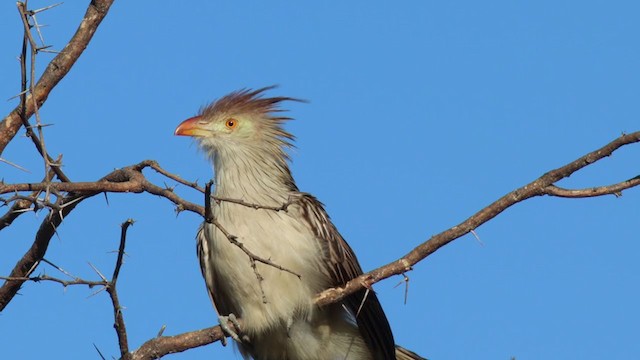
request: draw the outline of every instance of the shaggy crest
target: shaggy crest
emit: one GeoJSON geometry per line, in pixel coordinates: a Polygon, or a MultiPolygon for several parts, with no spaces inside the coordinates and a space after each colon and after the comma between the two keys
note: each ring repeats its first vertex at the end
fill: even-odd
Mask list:
{"type": "Polygon", "coordinates": [[[279,116],[276,114],[288,111],[279,107],[280,103],[286,101],[305,102],[304,100],[288,97],[263,97],[264,92],[276,88],[276,84],[255,90],[245,89],[238,90],[226,95],[200,110],[200,115],[207,118],[211,118],[221,116],[254,115],[253,119],[259,119],[267,141],[271,141],[278,140],[278,145],[289,147],[293,147],[292,142],[295,138],[292,134],[283,129],[282,125],[285,121],[292,120],[292,118],[283,116],[279,116]]]}

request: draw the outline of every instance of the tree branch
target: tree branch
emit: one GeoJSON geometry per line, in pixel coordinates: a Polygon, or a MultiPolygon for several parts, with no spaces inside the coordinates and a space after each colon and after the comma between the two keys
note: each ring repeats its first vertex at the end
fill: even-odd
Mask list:
{"type": "Polygon", "coordinates": [[[547,186],[544,190],[545,194],[553,196],[569,198],[575,198],[594,197],[613,194],[618,197],[622,196],[622,191],[636,186],[640,184],[640,175],[633,178],[619,183],[606,186],[578,189],[567,189],[551,185],[547,186]]]}
{"type": "MultiPolygon", "coordinates": [[[[399,259],[353,279],[343,286],[325,290],[316,297],[315,301],[318,306],[322,306],[339,301],[350,294],[370,286],[375,283],[394,275],[399,275],[411,270],[414,265],[452,241],[474,231],[478,227],[490,220],[511,206],[532,197],[544,195],[558,196],[553,183],[570,176],[577,171],[612,154],[616,150],[625,145],[640,142],[640,131],[622,136],[601,148],[577,159],[560,168],[550,171],[532,182],[509,193],[479,211],[461,223],[441,233],[434,236],[399,259]]],[[[226,336],[218,326],[168,337],[157,337],[146,342],[137,350],[133,354],[133,359],[139,360],[156,359],[170,353],[180,352],[196,347],[203,346],[221,339],[226,336]]],[[[591,192],[593,196],[612,194],[636,186],[640,184],[637,177],[621,183],[606,187],[596,188],[601,190],[591,192]]]]}
{"type": "MultiPolygon", "coordinates": [[[[452,241],[473,231],[511,206],[530,198],[543,195],[569,197],[619,194],[622,190],[640,185],[639,176],[617,184],[589,189],[567,190],[556,187],[554,183],[571,175],[577,171],[610,155],[616,150],[625,145],[640,142],[640,131],[619,137],[603,147],[577,159],[564,166],[546,173],[532,182],[505,195],[459,224],[441,233],[434,236],[399,259],[353,279],[343,286],[325,290],[316,297],[315,301],[318,306],[336,302],[351,294],[386,278],[412,270],[412,266],[452,241]]],[[[191,183],[167,172],[154,161],[147,160],[135,165],[114,171],[96,182],[72,183],[49,183],[0,185],[0,193],[23,191],[45,190],[46,185],[57,191],[69,192],[63,203],[62,211],[54,212],[44,221],[32,247],[15,268],[10,277],[13,281],[7,281],[0,289],[0,310],[8,303],[22,283],[26,280],[46,251],[46,245],[61,220],[57,214],[66,215],[82,200],[101,192],[146,192],[167,198],[183,210],[189,210],[206,218],[205,208],[180,198],[172,190],[154,185],[145,178],[141,171],[148,166],[162,174],[200,191],[196,183],[191,183]]],[[[218,326],[174,336],[160,336],[147,342],[132,354],[133,359],[154,359],[170,353],[179,352],[193,347],[205,345],[220,339],[224,336],[218,326]]],[[[275,211],[286,210],[286,204],[282,207],[264,207],[254,204],[246,204],[241,201],[231,201],[241,205],[275,211]]],[[[219,199],[216,201],[229,201],[229,199],[219,199]]]]}
{"type": "MultiPolygon", "coordinates": [[[[94,182],[74,183],[55,182],[51,183],[24,184],[17,186],[0,184],[0,189],[7,189],[6,186],[12,189],[6,192],[23,191],[44,191],[51,189],[69,193],[60,202],[61,210],[52,210],[42,222],[31,247],[17,263],[9,276],[11,278],[27,278],[35,269],[45,254],[50,240],[63,219],[82,201],[103,192],[145,192],[164,197],[175,203],[182,210],[188,210],[204,216],[204,207],[184,200],[168,189],[162,188],[149,182],[141,172],[145,167],[154,167],[159,168],[158,162],[147,160],[135,165],[113,171],[98,181],[94,182]]],[[[5,281],[0,290],[0,312],[4,309],[17,293],[24,281],[5,281]]]]}
{"type": "Polygon", "coordinates": [[[122,360],[131,360],[131,355],[129,352],[127,332],[122,312],[122,307],[120,304],[116,287],[119,274],[124,259],[127,229],[135,222],[131,219],[129,219],[121,224],[121,236],[117,259],[111,281],[107,285],[106,289],[111,299],[114,312],[114,327],[116,331],[122,360]]]}
{"type": "MultiPolygon", "coordinates": [[[[351,294],[383,279],[412,270],[412,266],[452,241],[469,233],[496,216],[513,205],[535,196],[548,195],[556,195],[548,188],[560,180],[566,178],[581,169],[611,155],[614,151],[625,145],[640,142],[640,131],[629,134],[625,134],[599,149],[589,153],[559,168],[549,171],[537,179],[505,195],[488,206],[482,209],[461,223],[432,237],[427,241],[418,246],[401,258],[358,277],[350,281],[342,287],[325,290],[316,297],[316,303],[320,306],[336,302],[351,294]]],[[[626,188],[640,184],[635,181],[626,188]]],[[[601,195],[609,194],[609,192],[602,192],[601,195]]]]}
{"type": "Polygon", "coordinates": [[[99,25],[106,15],[114,0],[93,0],[89,6],[82,21],[73,37],[61,52],[51,61],[38,81],[33,92],[26,99],[24,108],[19,105],[0,122],[0,156],[7,145],[17,133],[22,124],[22,118],[28,118],[32,116],[35,110],[35,103],[39,108],[45,102],[50,92],[69,71],[87,46],[99,25]]]}

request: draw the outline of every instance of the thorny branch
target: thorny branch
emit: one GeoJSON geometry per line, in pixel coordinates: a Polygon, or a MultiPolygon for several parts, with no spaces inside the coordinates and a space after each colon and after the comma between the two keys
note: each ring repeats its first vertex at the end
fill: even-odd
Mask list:
{"type": "MultiPolygon", "coordinates": [[[[316,297],[316,303],[320,306],[338,301],[362,288],[394,275],[401,274],[412,269],[414,265],[450,242],[471,232],[515,204],[533,197],[546,195],[553,196],[565,196],[573,191],[558,188],[554,184],[559,181],[570,176],[579,170],[609,156],[620,147],[630,144],[640,142],[640,131],[628,134],[624,134],[601,148],[591,152],[559,168],[549,171],[537,179],[505,195],[459,224],[432,237],[399,259],[360,276],[350,281],[343,287],[329,289],[324,291],[316,297]]],[[[593,197],[613,194],[619,196],[622,190],[631,188],[640,184],[640,175],[632,179],[608,186],[594,188],[598,191],[572,190],[583,197],[593,197]]]]}
{"type": "MultiPolygon", "coordinates": [[[[38,135],[34,133],[26,115],[27,97],[27,90],[26,85],[27,81],[26,64],[27,43],[31,49],[30,56],[29,93],[35,93],[35,79],[36,57],[41,48],[37,46],[36,42],[31,31],[32,26],[28,19],[33,18],[35,24],[35,13],[28,10],[26,3],[18,2],[17,6],[23,25],[24,31],[22,51],[20,59],[21,67],[21,84],[22,84],[20,96],[21,118],[24,127],[25,127],[27,134],[32,140],[38,151],[44,160],[46,174],[53,163],[51,158],[47,152],[44,139],[43,126],[41,121],[37,102],[34,97],[30,97],[33,103],[33,107],[37,125],[38,135]]],[[[64,174],[58,174],[60,179],[65,179],[64,174]]],[[[35,29],[39,32],[39,28],[35,29]]],[[[48,177],[45,181],[49,181],[48,177]]]]}
{"type": "Polygon", "coordinates": [[[102,280],[96,281],[86,280],[72,275],[60,267],[43,258],[42,261],[47,263],[73,280],[65,280],[47,275],[42,275],[23,277],[18,277],[10,276],[8,277],[0,276],[0,279],[7,281],[5,283],[30,281],[34,282],[47,281],[58,283],[65,287],[69,286],[80,285],[91,287],[100,286],[109,294],[114,312],[114,327],[116,332],[121,353],[121,359],[126,360],[131,360],[131,354],[129,352],[126,328],[122,311],[122,307],[120,303],[117,291],[117,282],[120,271],[124,261],[125,250],[127,229],[134,223],[134,220],[129,219],[121,224],[121,233],[119,247],[112,277],[109,282],[94,266],[94,269],[102,280]]]}
{"type": "MultiPolygon", "coordinates": [[[[221,198],[215,198],[211,196],[211,189],[212,183],[210,180],[205,187],[205,221],[210,224],[212,224],[234,245],[244,252],[248,257],[252,268],[259,284],[261,291],[263,303],[267,303],[266,295],[262,286],[263,277],[262,277],[257,268],[257,263],[262,263],[301,278],[301,275],[279,265],[268,259],[266,259],[255,254],[245,247],[244,244],[237,240],[237,236],[230,233],[212,216],[211,198],[218,202],[228,201],[221,198]]],[[[289,205],[289,201],[280,207],[264,206],[248,203],[235,199],[229,202],[256,209],[261,209],[279,211],[286,209],[289,205]]]]}
{"type": "MultiPolygon", "coordinates": [[[[621,191],[635,186],[640,185],[639,176],[616,184],[588,189],[569,190],[557,188],[554,183],[571,175],[577,171],[610,155],[616,150],[625,145],[640,142],[640,132],[635,132],[620,137],[603,147],[573,161],[564,166],[546,173],[532,182],[507,194],[454,227],[432,237],[401,258],[353,279],[343,286],[325,290],[316,297],[315,301],[318,307],[339,301],[350,294],[369,287],[373,284],[394,275],[403,275],[406,282],[405,272],[412,270],[412,266],[452,241],[471,232],[514,204],[536,196],[589,197],[608,195],[620,195],[621,191]]],[[[134,352],[134,359],[154,359],[169,353],[186,350],[193,347],[202,346],[221,339],[224,335],[219,326],[209,328],[169,337],[159,337],[149,340],[134,352]]]]}
{"type": "Polygon", "coordinates": [[[82,21],[73,37],[60,53],[50,62],[42,75],[36,84],[34,89],[29,94],[24,102],[25,106],[19,105],[8,115],[0,122],[0,156],[7,145],[15,136],[23,123],[22,118],[28,119],[34,114],[35,110],[34,103],[41,107],[46,100],[51,91],[68,72],[86,48],[98,27],[108,12],[114,0],[93,0],[89,6],[82,21]]]}
{"type": "MultiPolygon", "coordinates": [[[[586,189],[561,189],[553,184],[569,176],[577,171],[610,155],[620,147],[640,141],[640,131],[621,136],[603,147],[573,161],[564,166],[546,173],[536,180],[505,195],[459,224],[431,238],[401,258],[352,280],[343,286],[325,290],[316,297],[316,305],[321,306],[339,301],[348,295],[394,275],[400,275],[411,270],[414,265],[450,242],[471,232],[514,204],[536,196],[554,196],[591,197],[607,195],[620,195],[621,191],[640,185],[640,176],[611,185],[586,189]]],[[[203,207],[180,198],[170,189],[160,187],[149,182],[142,173],[143,169],[149,167],[164,175],[169,174],[154,161],[147,160],[138,164],[114,171],[96,182],[69,183],[55,182],[49,184],[53,190],[72,193],[78,199],[74,206],[80,201],[101,192],[146,192],[166,198],[174,203],[180,211],[187,210],[198,214],[217,226],[232,243],[235,237],[227,232],[205,209],[210,207],[203,207]]],[[[220,339],[224,336],[218,327],[206,329],[174,336],[161,336],[150,340],[132,354],[132,359],[151,359],[170,353],[208,344],[220,339]]],[[[46,186],[43,182],[33,184],[0,184],[0,194],[22,191],[43,190],[46,186]]],[[[0,306],[8,301],[4,288],[13,283],[23,282],[30,275],[13,274],[9,277],[16,280],[7,282],[0,289],[0,306]]],[[[172,173],[170,178],[200,191],[197,184],[189,182],[172,173]]],[[[282,211],[281,207],[263,207],[253,204],[244,204],[239,200],[232,203],[274,211],[282,211]]],[[[252,261],[265,260],[266,265],[275,266],[269,260],[260,258],[249,251],[245,251],[252,261]]],[[[68,213],[69,206],[64,207],[70,200],[64,200],[62,212],[68,213]]],[[[210,184],[204,192],[207,196],[210,192],[210,184]]],[[[212,198],[216,201],[224,201],[228,200],[212,198]]],[[[48,233],[49,239],[54,233],[48,233]]],[[[284,210],[289,205],[283,204],[284,210]]],[[[236,245],[243,249],[241,243],[236,245]]]]}
{"type": "MultiPolygon", "coordinates": [[[[47,154],[38,110],[45,102],[50,92],[68,72],[86,48],[97,28],[108,12],[113,0],[92,0],[75,34],[64,49],[51,61],[40,78],[35,83],[35,56],[40,51],[46,51],[47,45],[38,47],[30,28],[34,26],[40,37],[39,28],[34,16],[37,11],[26,10],[26,2],[17,4],[25,30],[21,58],[21,80],[20,104],[0,122],[0,156],[22,125],[46,163],[45,179],[40,183],[0,184],[0,194],[13,194],[8,198],[0,200],[11,207],[0,219],[0,230],[8,226],[22,213],[48,208],[50,212],[42,222],[31,247],[17,263],[9,276],[0,278],[6,280],[0,288],[0,312],[6,307],[25,281],[51,281],[64,285],[104,286],[110,296],[114,312],[114,321],[122,359],[155,359],[165,355],[208,344],[223,338],[224,334],[218,326],[173,336],[159,336],[146,342],[137,351],[129,352],[126,330],[116,289],[116,284],[125,254],[126,230],[133,222],[129,220],[123,223],[118,256],[111,282],[99,274],[103,281],[88,281],[73,277],[70,281],[44,275],[31,276],[41,261],[51,264],[44,257],[50,240],[66,216],[81,202],[99,193],[121,192],[148,193],[163,197],[174,203],[179,211],[190,211],[198,214],[215,226],[233,243],[246,253],[260,281],[255,265],[258,262],[298,275],[252,253],[210,215],[210,203],[212,199],[218,203],[229,202],[256,209],[275,211],[287,211],[290,201],[276,207],[249,203],[239,199],[215,198],[210,196],[210,185],[205,189],[163,169],[154,161],[149,160],[114,171],[96,182],[71,182],[59,167],[60,159],[54,160],[47,154]],[[175,194],[172,188],[158,186],[149,181],[142,172],[147,167],[176,182],[206,194],[205,207],[187,201],[175,194]],[[31,58],[30,69],[28,77],[26,58],[29,47],[31,58]],[[36,126],[30,125],[29,118],[36,114],[36,126]],[[49,199],[49,194],[55,195],[55,201],[49,199]],[[53,181],[53,174],[61,181],[53,181]],[[38,131],[37,136],[33,131],[34,126],[38,131]],[[44,198],[39,197],[44,192],[44,198]]],[[[323,291],[315,300],[318,306],[336,302],[351,294],[386,278],[412,270],[412,266],[452,241],[470,233],[514,204],[533,197],[546,195],[571,198],[610,195],[620,196],[623,190],[640,185],[640,175],[612,185],[581,189],[565,189],[554,185],[559,181],[611,154],[624,145],[640,142],[640,131],[622,136],[610,143],[564,166],[549,172],[532,182],[507,194],[454,227],[432,237],[398,260],[353,279],[343,286],[323,291]]]]}
{"type": "MultiPolygon", "coordinates": [[[[74,183],[60,182],[8,185],[0,183],[0,194],[13,193],[24,191],[44,191],[48,189],[59,192],[64,192],[68,193],[57,201],[60,209],[52,209],[49,214],[42,222],[32,246],[23,256],[14,267],[9,277],[16,278],[28,278],[45,254],[50,240],[63,219],[79,204],[83,201],[98,194],[106,192],[129,192],[138,193],[145,192],[166,198],[175,203],[179,211],[188,210],[204,216],[204,208],[199,205],[186,201],[175,194],[172,190],[155,185],[146,179],[142,172],[146,167],[159,168],[158,164],[154,161],[147,160],[135,165],[116,170],[95,182],[88,182],[74,183]]],[[[0,288],[0,310],[1,312],[16,294],[24,281],[7,281],[0,288]]],[[[10,218],[14,215],[10,213],[4,216],[10,218]]]]}
{"type": "Polygon", "coordinates": [[[106,289],[111,299],[114,312],[114,327],[116,331],[121,354],[121,359],[126,360],[131,359],[131,354],[129,353],[129,349],[126,328],[122,312],[122,307],[120,304],[116,287],[118,278],[123,261],[125,252],[126,236],[127,230],[134,222],[131,218],[121,224],[121,235],[117,258],[116,264],[114,270],[111,280],[106,287],[106,289]]]}

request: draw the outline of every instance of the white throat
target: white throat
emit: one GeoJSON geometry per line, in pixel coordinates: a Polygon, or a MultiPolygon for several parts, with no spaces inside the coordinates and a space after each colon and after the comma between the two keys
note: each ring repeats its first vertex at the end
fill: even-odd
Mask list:
{"type": "Polygon", "coordinates": [[[286,162],[280,161],[266,151],[260,153],[254,149],[219,150],[213,156],[215,179],[215,188],[214,195],[218,197],[237,199],[256,204],[268,206],[280,206],[286,202],[292,190],[296,190],[290,175],[286,162]]]}

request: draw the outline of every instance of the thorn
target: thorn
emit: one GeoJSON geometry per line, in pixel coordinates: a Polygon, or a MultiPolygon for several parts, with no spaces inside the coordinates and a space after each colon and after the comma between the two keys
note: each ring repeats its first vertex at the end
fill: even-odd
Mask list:
{"type": "Polygon", "coordinates": [[[3,162],[7,164],[25,172],[30,173],[30,171],[25,168],[7,160],[0,157],[0,162],[3,162]]]}
{"type": "Polygon", "coordinates": [[[484,246],[484,244],[479,237],[475,231],[476,230],[471,230],[470,232],[472,233],[478,242],[481,246],[484,246]]]}
{"type": "Polygon", "coordinates": [[[166,182],[167,181],[163,182],[165,186],[165,189],[171,192],[174,192],[174,190],[177,185],[177,184],[173,186],[169,186],[166,182]]]}
{"type": "Polygon", "coordinates": [[[26,89],[17,94],[7,99],[7,101],[9,101],[15,98],[21,97],[23,95],[28,93],[29,91],[29,89],[26,89]]]}
{"type": "Polygon", "coordinates": [[[403,282],[407,285],[405,285],[405,291],[404,302],[405,306],[407,303],[408,295],[409,281],[409,277],[405,275],[407,274],[402,273],[403,278],[399,283],[394,286],[394,288],[396,288],[402,284],[403,282]]]}
{"type": "Polygon", "coordinates": [[[46,53],[58,54],[61,52],[56,50],[51,50],[43,49],[45,50],[40,50],[41,52],[46,53]]]}
{"type": "Polygon", "coordinates": [[[30,14],[37,14],[37,13],[45,11],[58,6],[62,4],[62,2],[54,4],[38,9],[30,11],[30,14]]]}
{"type": "Polygon", "coordinates": [[[108,281],[104,275],[92,264],[89,261],[88,263],[89,265],[98,275],[105,283],[108,283],[108,281]]]}
{"type": "Polygon", "coordinates": [[[166,324],[163,324],[158,332],[156,337],[161,337],[163,334],[166,328],[166,324]]]}
{"type": "Polygon", "coordinates": [[[87,298],[90,298],[94,296],[107,289],[107,286],[105,285],[103,286],[99,289],[88,296],[87,298]]]}
{"type": "Polygon", "coordinates": [[[371,291],[369,287],[367,287],[363,298],[355,315],[356,319],[359,315],[361,310],[370,292],[371,291]]]}
{"type": "Polygon", "coordinates": [[[46,45],[38,47],[35,49],[37,52],[46,50],[47,49],[52,47],[52,45],[46,45]]]}
{"type": "Polygon", "coordinates": [[[93,345],[95,349],[98,353],[102,360],[106,360],[106,359],[99,349],[95,343],[93,343],[93,345]]]}

